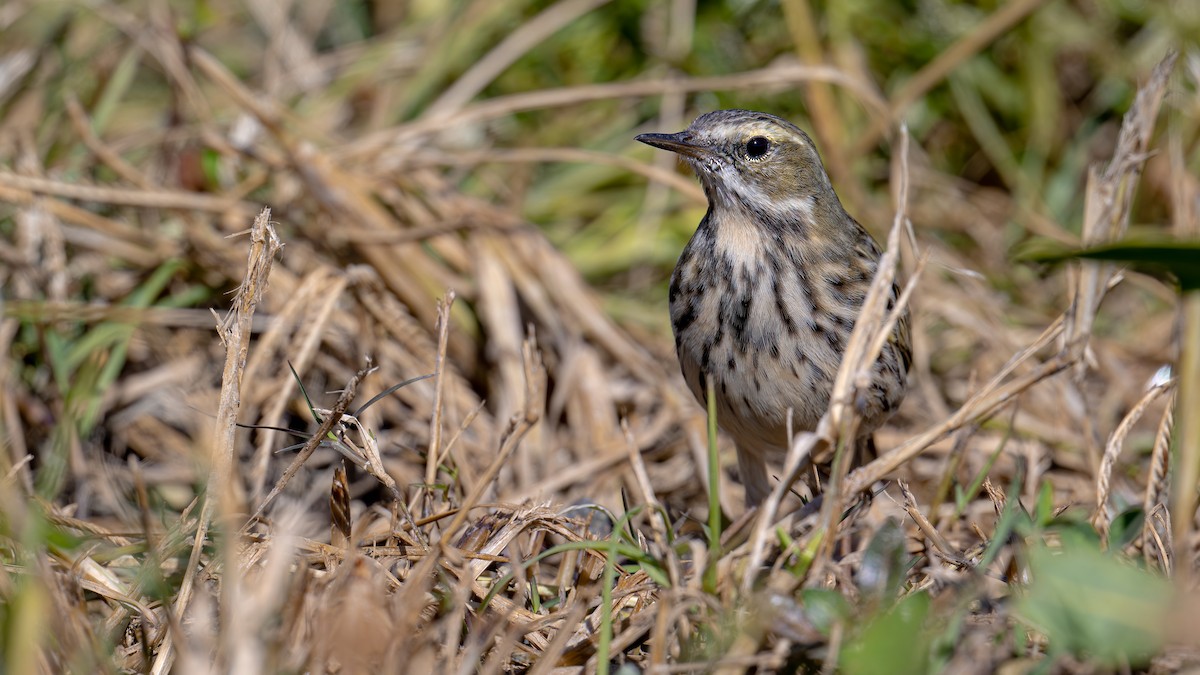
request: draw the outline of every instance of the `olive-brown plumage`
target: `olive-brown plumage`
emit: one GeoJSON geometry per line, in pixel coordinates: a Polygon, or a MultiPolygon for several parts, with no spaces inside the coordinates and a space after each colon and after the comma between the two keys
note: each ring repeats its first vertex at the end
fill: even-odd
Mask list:
{"type": "MultiPolygon", "coordinates": [[[[686,130],[673,134],[641,134],[636,140],[680,154],[695,169],[709,202],[708,211],[678,260],[670,285],[670,313],[681,370],[689,387],[701,405],[705,402],[706,376],[712,374],[716,388],[719,426],[735,439],[747,505],[757,504],[770,492],[766,461],[783,459],[787,448],[786,412],[792,408],[794,430],[813,430],[828,405],[832,384],[881,254],[876,241],[842,208],[811,139],[796,126],[773,115],[741,110],[722,110],[701,115],[686,130]]],[[[868,394],[857,402],[862,417],[859,446],[866,446],[872,433],[898,407],[905,394],[911,354],[907,315],[904,315],[874,365],[868,394]]]]}

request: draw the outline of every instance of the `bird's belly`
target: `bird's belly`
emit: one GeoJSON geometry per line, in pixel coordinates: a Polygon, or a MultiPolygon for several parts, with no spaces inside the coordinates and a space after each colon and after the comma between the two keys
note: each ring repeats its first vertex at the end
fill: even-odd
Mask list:
{"type": "Polygon", "coordinates": [[[793,317],[793,330],[788,330],[773,299],[760,292],[754,292],[744,320],[734,328],[727,301],[723,310],[720,298],[711,296],[676,300],[671,307],[673,317],[684,315],[688,309],[678,303],[689,302],[696,314],[686,326],[675,320],[677,353],[685,380],[698,401],[703,405],[705,401],[706,375],[713,374],[718,408],[718,423],[742,445],[750,445],[765,449],[784,449],[787,445],[787,414],[791,408],[793,430],[812,430],[827,407],[834,376],[841,359],[841,352],[820,333],[808,330],[807,308],[801,307],[786,308],[793,317]]]}
{"type": "MultiPolygon", "coordinates": [[[[705,404],[706,375],[714,376],[719,424],[741,447],[776,453],[787,448],[787,415],[791,409],[793,431],[813,430],[828,406],[832,387],[860,306],[834,303],[791,276],[787,284],[773,283],[760,265],[755,268],[734,268],[734,273],[724,275],[686,264],[673,278],[670,306],[678,356],[685,381],[699,402],[705,404]],[[703,286],[693,280],[705,279],[703,286]]],[[[888,343],[874,365],[870,385],[855,403],[862,417],[861,432],[871,432],[888,417],[903,397],[906,377],[895,347],[888,343]]]]}

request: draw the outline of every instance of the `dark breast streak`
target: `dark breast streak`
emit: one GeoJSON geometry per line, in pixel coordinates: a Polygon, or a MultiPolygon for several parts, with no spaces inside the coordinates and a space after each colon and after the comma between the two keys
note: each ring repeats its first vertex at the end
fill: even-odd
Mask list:
{"type": "MultiPolygon", "coordinates": [[[[874,270],[874,260],[806,261],[799,250],[759,235],[756,240],[719,232],[708,214],[680,257],[670,285],[670,310],[679,360],[684,378],[697,400],[704,405],[707,374],[715,376],[719,424],[742,446],[780,453],[786,448],[786,414],[791,406],[795,430],[812,430],[827,406],[832,383],[874,270]]],[[[855,403],[864,417],[864,433],[874,429],[891,413],[903,396],[907,363],[893,342],[882,351],[870,389],[855,403]]]]}

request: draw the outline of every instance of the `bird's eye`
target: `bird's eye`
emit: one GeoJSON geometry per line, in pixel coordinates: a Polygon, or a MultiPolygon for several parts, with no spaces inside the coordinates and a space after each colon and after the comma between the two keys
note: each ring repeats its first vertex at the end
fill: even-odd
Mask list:
{"type": "Polygon", "coordinates": [[[746,149],[747,155],[751,158],[759,158],[766,154],[770,147],[770,143],[768,139],[762,136],[755,136],[748,140],[746,144],[746,149]]]}

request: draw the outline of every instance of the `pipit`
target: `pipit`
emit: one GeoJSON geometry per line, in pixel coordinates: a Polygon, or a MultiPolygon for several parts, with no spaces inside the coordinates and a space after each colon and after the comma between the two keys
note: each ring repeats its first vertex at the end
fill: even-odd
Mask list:
{"type": "MultiPolygon", "coordinates": [[[[748,507],[756,504],[770,493],[766,462],[782,460],[788,447],[787,416],[791,409],[793,430],[813,430],[828,406],[834,379],[881,255],[879,246],[869,233],[845,211],[829,180],[812,140],[798,127],[773,115],[741,110],[722,110],[701,115],[684,132],[641,134],[636,140],[681,155],[695,171],[708,198],[708,210],[677,262],[670,284],[669,303],[677,353],[684,378],[700,405],[705,405],[706,377],[714,377],[718,425],[734,438],[748,507]]],[[[858,462],[872,448],[872,432],[896,410],[905,395],[912,352],[907,313],[898,322],[870,372],[870,385],[856,402],[861,421],[855,445],[858,462]]],[[[888,306],[893,307],[899,289],[893,284],[888,306]]]]}

